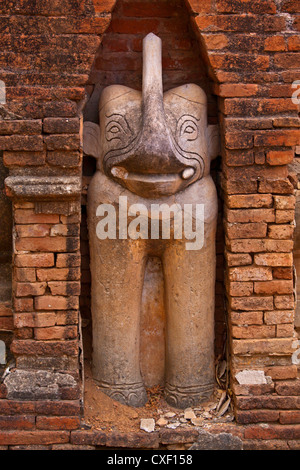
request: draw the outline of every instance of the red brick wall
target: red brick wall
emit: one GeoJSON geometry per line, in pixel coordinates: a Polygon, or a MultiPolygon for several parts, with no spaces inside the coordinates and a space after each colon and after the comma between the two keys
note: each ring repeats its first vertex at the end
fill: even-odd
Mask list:
{"type": "MultiPolygon", "coordinates": [[[[296,410],[299,385],[296,366],[291,361],[294,328],[293,321],[294,298],[293,293],[292,253],[293,245],[293,225],[295,201],[293,180],[289,177],[287,165],[293,159],[295,146],[299,144],[299,109],[291,100],[292,91],[291,84],[299,75],[299,24],[298,20],[299,6],[294,2],[229,2],[221,0],[209,3],[208,9],[194,19],[207,46],[210,65],[216,78],[215,91],[218,95],[223,142],[222,159],[222,185],[224,193],[224,225],[226,236],[226,258],[227,262],[226,279],[231,351],[231,369],[236,418],[239,423],[272,422],[273,428],[264,434],[265,439],[287,437],[287,430],[283,431],[279,424],[299,423],[297,413],[286,412],[287,408],[296,410]],[[235,374],[244,369],[260,369],[272,378],[272,383],[262,386],[241,386],[236,383],[235,374]]],[[[259,426],[246,433],[247,438],[264,438],[259,426]]]]}
{"type": "MultiPolygon", "coordinates": [[[[297,369],[291,362],[294,319],[292,264],[294,203],[294,180],[287,167],[299,142],[298,108],[291,100],[293,80],[299,80],[299,3],[293,0],[202,0],[189,0],[191,23],[200,42],[203,56],[217,96],[222,139],[222,189],[224,201],[224,227],[226,235],[226,286],[231,358],[231,386],[237,421],[246,425],[239,431],[249,445],[277,447],[299,447],[300,426],[297,369]],[[262,386],[239,386],[235,379],[236,371],[259,368],[272,378],[272,382],[262,386]],[[256,423],[269,423],[264,428],[256,423]]],[[[0,5],[1,33],[0,75],[7,85],[7,104],[1,107],[0,149],[11,176],[25,177],[28,196],[31,175],[42,177],[80,177],[82,160],[80,123],[85,89],[92,91],[98,73],[96,65],[105,71],[105,58],[96,55],[103,35],[110,22],[113,1],[66,0],[43,2],[22,0],[4,1],[0,5]]],[[[7,191],[12,196],[15,221],[15,264],[13,294],[15,337],[12,349],[19,367],[53,367],[67,371],[79,380],[78,303],[79,207],[80,197],[75,190],[67,198],[49,190],[28,199],[17,186],[7,191]]],[[[74,390],[67,391],[55,402],[6,399],[7,392],[3,383],[0,388],[1,446],[40,443],[49,446],[70,441],[74,427],[78,426],[79,396],[74,390]]],[[[171,67],[175,57],[165,56],[166,84],[171,84],[179,71],[171,67]]],[[[169,2],[153,2],[151,11],[161,19],[169,2]]],[[[127,65],[137,67],[131,55],[139,54],[139,38],[134,49],[129,51],[127,65]]],[[[124,0],[128,14],[132,15],[138,4],[124,0]]],[[[163,25],[157,17],[151,19],[151,29],[163,25]]],[[[132,38],[132,31],[113,31],[113,35],[128,34],[132,38]]],[[[192,63],[187,53],[186,71],[192,63]]],[[[142,31],[147,23],[141,18],[142,31]]],[[[108,83],[113,75],[107,70],[108,83]]],[[[130,16],[123,26],[130,26],[130,16]]],[[[172,56],[180,52],[173,47],[172,56]]],[[[122,18],[116,24],[122,27],[122,18]]]]}

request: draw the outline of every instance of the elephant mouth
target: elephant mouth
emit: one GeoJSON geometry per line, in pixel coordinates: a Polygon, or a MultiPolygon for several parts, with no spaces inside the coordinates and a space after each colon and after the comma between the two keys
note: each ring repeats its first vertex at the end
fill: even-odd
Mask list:
{"type": "Polygon", "coordinates": [[[121,184],[126,187],[131,191],[137,194],[147,197],[154,197],[164,195],[171,195],[180,190],[182,186],[192,180],[195,175],[195,169],[191,167],[187,167],[180,173],[166,173],[162,174],[156,173],[142,173],[130,172],[123,167],[119,166],[114,166],[111,170],[111,175],[121,184]]]}

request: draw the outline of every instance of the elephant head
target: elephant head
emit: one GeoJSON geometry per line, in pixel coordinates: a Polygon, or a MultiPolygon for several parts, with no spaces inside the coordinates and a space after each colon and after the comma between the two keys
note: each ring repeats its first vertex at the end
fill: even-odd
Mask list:
{"type": "Polygon", "coordinates": [[[196,84],[186,84],[163,93],[161,49],[161,40],[151,32],[143,40],[143,69],[142,92],[120,85],[109,86],[104,89],[100,98],[99,109],[100,126],[89,122],[84,124],[84,152],[97,158],[97,168],[130,191],[143,197],[154,198],[174,194],[209,174],[210,168],[210,159],[218,154],[218,137],[217,126],[207,126],[207,101],[205,92],[196,84]]]}

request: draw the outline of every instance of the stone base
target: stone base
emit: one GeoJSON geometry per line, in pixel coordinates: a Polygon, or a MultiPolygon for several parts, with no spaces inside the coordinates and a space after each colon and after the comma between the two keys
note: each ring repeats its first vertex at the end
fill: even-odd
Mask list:
{"type": "Polygon", "coordinates": [[[111,398],[123,404],[134,407],[140,407],[145,405],[147,401],[147,394],[143,384],[142,383],[132,384],[123,384],[113,385],[97,381],[98,385],[102,392],[103,392],[111,398]]]}
{"type": "Polygon", "coordinates": [[[165,398],[168,403],[176,408],[182,408],[182,409],[199,405],[202,402],[210,398],[214,390],[214,384],[201,385],[186,387],[176,387],[166,382],[165,389],[165,398]]]}

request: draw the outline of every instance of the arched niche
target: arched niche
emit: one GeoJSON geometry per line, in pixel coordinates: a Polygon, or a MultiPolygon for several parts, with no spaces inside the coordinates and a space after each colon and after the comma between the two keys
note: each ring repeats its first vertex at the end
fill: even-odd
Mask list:
{"type": "MultiPolygon", "coordinates": [[[[88,99],[83,112],[83,121],[99,122],[98,104],[102,90],[109,85],[118,83],[141,91],[142,71],[142,40],[149,32],[153,32],[162,39],[162,58],[164,91],[186,83],[195,83],[205,90],[208,101],[208,123],[213,124],[218,123],[218,109],[217,98],[213,92],[213,82],[209,75],[205,50],[203,45],[193,28],[191,11],[183,0],[145,1],[142,9],[137,9],[134,2],[119,0],[114,8],[110,25],[103,36],[100,46],[96,54],[86,87],[88,99]]],[[[141,370],[146,386],[150,387],[163,384],[164,376],[164,327],[165,323],[164,304],[164,287],[160,259],[153,257],[148,260],[144,282],[141,318],[141,370]]],[[[82,318],[84,354],[88,362],[91,358],[92,346],[92,325],[90,309],[90,280],[88,234],[86,222],[86,194],[90,180],[95,170],[95,159],[85,154],[83,162],[83,185],[81,239],[82,267],[82,285],[80,302],[82,318]]],[[[226,333],[224,305],[223,257],[224,245],[222,226],[222,201],[219,200],[219,216],[217,240],[217,270],[216,293],[215,334],[216,356],[223,356],[226,333]]],[[[213,162],[211,173],[217,184],[220,170],[220,158],[213,162]]]]}

